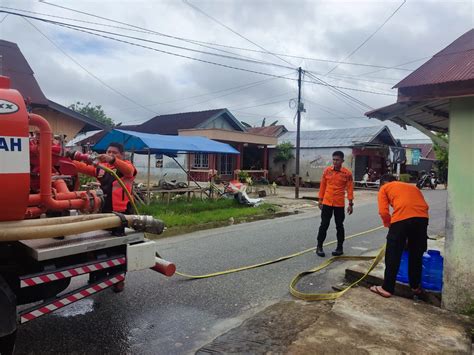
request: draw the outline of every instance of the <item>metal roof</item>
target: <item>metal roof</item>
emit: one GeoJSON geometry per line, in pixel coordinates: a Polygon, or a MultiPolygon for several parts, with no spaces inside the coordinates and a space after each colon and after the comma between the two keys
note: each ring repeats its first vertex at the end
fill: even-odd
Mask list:
{"type": "Polygon", "coordinates": [[[389,120],[405,128],[410,123],[406,121],[406,118],[424,127],[429,130],[444,133],[448,132],[449,124],[449,99],[444,99],[440,100],[436,100],[417,102],[400,102],[370,111],[365,114],[366,116],[379,119],[383,121],[389,120]]]}
{"type": "Polygon", "coordinates": [[[207,122],[219,116],[224,116],[228,118],[229,123],[233,125],[237,131],[245,131],[245,129],[235,117],[225,108],[195,112],[186,112],[173,114],[161,115],[155,117],[147,121],[140,125],[137,125],[133,130],[140,132],[170,135],[178,135],[178,131],[184,129],[201,128],[207,122]]]}
{"type": "MultiPolygon", "coordinates": [[[[376,141],[381,134],[386,143],[384,144],[395,146],[397,145],[396,141],[391,134],[387,126],[372,126],[368,127],[354,128],[311,131],[302,131],[300,134],[300,148],[310,148],[351,147],[356,145],[374,143],[380,143],[376,141]]],[[[290,142],[296,147],[296,132],[292,131],[284,134],[278,138],[278,143],[290,142]]]]}
{"type": "Polygon", "coordinates": [[[420,67],[394,86],[394,88],[401,88],[425,85],[429,85],[463,81],[474,79],[474,29],[472,29],[461,36],[444,49],[437,53],[433,57],[420,67]]]}
{"type": "Polygon", "coordinates": [[[277,137],[284,133],[288,131],[284,125],[277,125],[273,126],[257,127],[247,128],[247,132],[255,134],[270,136],[277,137]]]}

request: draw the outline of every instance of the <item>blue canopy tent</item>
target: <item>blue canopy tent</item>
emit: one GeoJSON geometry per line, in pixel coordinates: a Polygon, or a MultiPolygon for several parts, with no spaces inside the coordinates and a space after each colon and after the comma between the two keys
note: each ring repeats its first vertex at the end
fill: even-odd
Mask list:
{"type": "Polygon", "coordinates": [[[100,152],[104,152],[108,147],[111,142],[117,142],[124,145],[125,150],[140,154],[148,154],[148,170],[147,183],[148,187],[147,192],[149,203],[150,199],[150,154],[163,154],[171,157],[186,174],[200,187],[200,186],[189,174],[187,170],[174,158],[180,153],[210,153],[233,154],[240,154],[238,150],[227,144],[211,140],[205,137],[193,136],[177,136],[153,134],[116,129],[112,129],[94,145],[93,150],[100,152]]]}
{"type": "Polygon", "coordinates": [[[214,141],[204,137],[194,136],[177,136],[153,134],[114,129],[109,132],[96,143],[93,148],[96,151],[105,151],[111,142],[118,142],[124,145],[125,150],[145,154],[151,153],[154,154],[164,154],[170,156],[175,156],[180,153],[211,153],[234,154],[239,154],[239,151],[228,144],[214,141]]]}

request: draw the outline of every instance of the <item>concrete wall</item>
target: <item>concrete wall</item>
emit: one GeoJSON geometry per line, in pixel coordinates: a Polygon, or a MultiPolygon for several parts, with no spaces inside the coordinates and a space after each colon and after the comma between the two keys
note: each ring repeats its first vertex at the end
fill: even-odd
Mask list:
{"type": "Polygon", "coordinates": [[[444,274],[443,305],[450,310],[462,311],[474,305],[474,180],[474,147],[473,143],[474,131],[474,97],[452,99],[450,104],[449,151],[448,196],[444,274]]]}
{"type": "MultiPolygon", "coordinates": [[[[352,154],[352,148],[304,148],[300,150],[300,175],[304,182],[311,182],[316,183],[320,181],[324,169],[332,164],[332,153],[337,150],[339,150],[343,152],[345,156],[344,166],[352,171],[353,169],[354,160],[352,154]]],[[[282,170],[282,163],[274,163],[273,160],[276,154],[276,149],[271,149],[269,152],[269,174],[271,181],[281,174],[282,170]]],[[[295,159],[292,159],[286,163],[286,174],[289,179],[295,172],[295,159]]],[[[294,149],[292,154],[296,156],[296,150],[294,149]]]]}

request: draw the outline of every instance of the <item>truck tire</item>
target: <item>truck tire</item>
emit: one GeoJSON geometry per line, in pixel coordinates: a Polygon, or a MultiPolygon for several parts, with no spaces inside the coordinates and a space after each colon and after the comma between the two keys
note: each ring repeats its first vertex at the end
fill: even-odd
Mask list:
{"type": "Polygon", "coordinates": [[[1,355],[14,353],[13,352],[16,336],[17,323],[16,318],[17,318],[16,309],[16,296],[2,276],[0,276],[0,315],[1,313],[0,322],[0,353],[1,355]]]}
{"type": "Polygon", "coordinates": [[[16,335],[17,331],[15,330],[13,333],[5,336],[0,337],[0,355],[9,355],[13,354],[15,346],[16,339],[16,335]]]}

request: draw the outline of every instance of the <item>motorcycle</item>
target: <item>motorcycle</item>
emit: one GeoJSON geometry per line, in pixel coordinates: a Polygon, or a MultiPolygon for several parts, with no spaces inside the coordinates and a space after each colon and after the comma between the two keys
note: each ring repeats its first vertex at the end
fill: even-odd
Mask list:
{"type": "Polygon", "coordinates": [[[187,186],[189,185],[185,182],[178,182],[175,180],[166,180],[165,178],[167,174],[166,172],[160,180],[159,179],[158,186],[160,189],[169,190],[185,188],[189,187],[187,186]]]}
{"type": "Polygon", "coordinates": [[[432,171],[430,174],[424,173],[426,174],[422,174],[422,175],[417,182],[416,185],[420,190],[424,187],[429,187],[433,190],[437,188],[438,180],[436,176],[432,171]]]}

